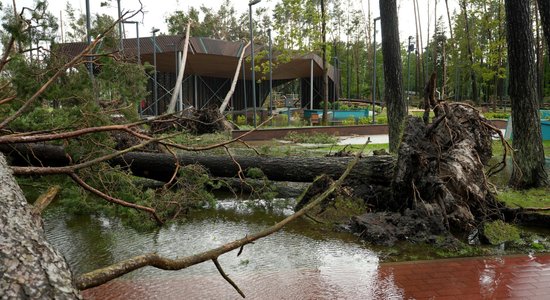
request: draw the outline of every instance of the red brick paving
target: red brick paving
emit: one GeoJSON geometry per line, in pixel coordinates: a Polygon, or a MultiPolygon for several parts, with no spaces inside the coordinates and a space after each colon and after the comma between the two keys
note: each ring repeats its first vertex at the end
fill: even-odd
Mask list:
{"type": "Polygon", "coordinates": [[[535,256],[510,256],[423,261],[418,262],[390,263],[380,264],[380,277],[388,276],[392,277],[397,287],[402,290],[405,299],[458,299],[462,300],[477,299],[550,299],[550,255],[539,255],[535,256]]]}
{"type": "MultiPolygon", "coordinates": [[[[550,300],[550,254],[531,256],[515,256],[485,257],[394,263],[383,263],[374,268],[366,281],[357,282],[356,289],[339,289],[327,284],[319,270],[304,270],[297,272],[284,272],[264,273],[260,276],[234,278],[244,289],[249,299],[331,299],[356,299],[365,300],[406,299],[466,300],[505,299],[550,300]]],[[[149,299],[240,299],[239,295],[216,274],[178,277],[167,277],[135,279],[129,280],[119,279],[83,292],[85,299],[118,299],[122,300],[149,299]]]]}

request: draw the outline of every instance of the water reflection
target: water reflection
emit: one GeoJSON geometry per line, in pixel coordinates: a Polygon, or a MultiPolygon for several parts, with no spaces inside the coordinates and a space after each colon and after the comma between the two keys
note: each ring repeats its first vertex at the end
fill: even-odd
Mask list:
{"type": "MultiPolygon", "coordinates": [[[[302,219],[281,231],[245,247],[243,253],[237,258],[236,251],[220,256],[219,261],[229,275],[251,299],[362,299],[375,298],[379,295],[399,295],[399,290],[390,278],[381,278],[378,271],[379,261],[375,253],[365,247],[352,235],[327,231],[310,231],[311,226],[302,219]]],[[[66,257],[71,267],[77,274],[89,271],[135,255],[153,251],[165,256],[174,258],[198,253],[258,231],[278,221],[292,212],[287,204],[266,206],[262,201],[250,202],[220,201],[217,208],[198,213],[184,224],[174,224],[152,232],[138,232],[122,225],[114,219],[102,217],[66,217],[62,214],[51,214],[46,216],[45,225],[48,238],[66,257]]],[[[140,269],[110,283],[86,292],[85,296],[92,299],[236,299],[240,297],[218,273],[213,263],[206,262],[181,271],[164,271],[149,267],[140,269]]]]}

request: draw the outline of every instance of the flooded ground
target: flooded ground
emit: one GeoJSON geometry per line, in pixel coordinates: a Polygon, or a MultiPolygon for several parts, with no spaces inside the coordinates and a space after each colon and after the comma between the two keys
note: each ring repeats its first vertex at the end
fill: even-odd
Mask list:
{"type": "MultiPolygon", "coordinates": [[[[308,230],[311,226],[304,221],[300,220],[282,231],[245,247],[241,256],[237,257],[236,251],[220,256],[219,261],[231,278],[240,285],[245,294],[253,299],[265,299],[266,294],[278,299],[318,298],[332,299],[336,298],[357,299],[374,292],[390,296],[399,293],[397,287],[378,287],[382,283],[378,277],[379,258],[351,234],[308,230]]],[[[67,218],[55,212],[46,216],[45,223],[48,239],[64,254],[75,273],[83,273],[135,255],[154,251],[172,258],[190,255],[209,249],[260,230],[276,222],[293,211],[286,208],[277,208],[251,202],[219,201],[217,209],[201,212],[183,224],[173,224],[153,232],[137,232],[112,219],[101,217],[79,217],[67,218]]],[[[86,292],[88,298],[99,299],[231,299],[240,297],[220,275],[212,263],[205,263],[179,271],[164,271],[153,268],[143,268],[109,284],[86,292]]]]}
{"type": "MultiPolygon", "coordinates": [[[[389,254],[382,249],[374,250],[349,233],[339,233],[329,229],[320,229],[305,220],[297,220],[282,231],[245,247],[241,257],[234,251],[221,256],[219,260],[224,269],[250,299],[422,299],[424,295],[440,296],[446,293],[431,281],[447,273],[447,284],[456,295],[478,295],[482,292],[487,295],[522,295],[529,292],[521,290],[519,294],[512,289],[521,282],[513,276],[523,276],[523,270],[538,272],[537,278],[550,281],[550,256],[521,256],[524,260],[512,262],[518,267],[510,269],[504,258],[480,258],[465,260],[469,263],[457,264],[450,260],[408,263],[383,263],[389,254]],[[494,278],[500,280],[491,286],[483,282],[494,278]],[[458,271],[450,279],[448,271],[454,268],[458,271]],[[515,275],[506,274],[515,269],[515,275]],[[422,268],[422,274],[414,273],[422,268]]],[[[83,216],[70,217],[55,209],[50,210],[45,217],[45,228],[49,240],[63,253],[76,274],[87,272],[139,254],[154,252],[173,258],[191,255],[220,245],[272,225],[291,213],[291,201],[280,199],[273,202],[260,201],[220,200],[217,207],[194,213],[193,217],[180,224],[172,224],[153,231],[139,232],[112,218],[83,216]]],[[[164,271],[149,267],[135,271],[118,279],[83,293],[87,299],[239,299],[237,292],[220,276],[213,263],[208,262],[178,271],[164,271]]],[[[430,255],[426,248],[414,248],[409,245],[409,249],[400,249],[405,257],[426,258],[430,255]]]]}

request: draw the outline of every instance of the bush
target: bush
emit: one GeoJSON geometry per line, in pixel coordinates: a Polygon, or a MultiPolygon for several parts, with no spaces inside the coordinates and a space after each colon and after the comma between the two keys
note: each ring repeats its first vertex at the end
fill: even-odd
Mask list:
{"type": "Polygon", "coordinates": [[[246,125],[247,121],[245,116],[243,115],[238,115],[237,118],[237,125],[246,125]]]}
{"type": "Polygon", "coordinates": [[[387,116],[379,116],[375,118],[377,124],[387,124],[388,122],[387,116]]]}
{"type": "Polygon", "coordinates": [[[356,121],[354,117],[353,116],[349,116],[349,117],[342,121],[342,125],[355,125],[356,123],[356,121]]]}
{"type": "Polygon", "coordinates": [[[350,107],[349,106],[345,104],[341,104],[340,106],[339,104],[339,110],[350,110],[350,107]]]}
{"type": "Polygon", "coordinates": [[[507,119],[510,117],[510,113],[504,112],[487,112],[482,114],[488,119],[507,119]]]}
{"type": "Polygon", "coordinates": [[[274,117],[274,122],[276,126],[287,126],[288,124],[288,116],[285,112],[274,117]]]}
{"type": "Polygon", "coordinates": [[[370,123],[370,118],[368,117],[361,117],[360,119],[359,117],[358,124],[363,125],[371,124],[370,123]]]}

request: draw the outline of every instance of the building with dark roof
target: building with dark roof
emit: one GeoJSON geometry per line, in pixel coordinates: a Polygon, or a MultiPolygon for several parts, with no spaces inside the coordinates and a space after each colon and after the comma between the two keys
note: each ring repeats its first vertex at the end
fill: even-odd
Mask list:
{"type": "MultiPolygon", "coordinates": [[[[181,102],[185,106],[192,106],[200,108],[210,105],[220,105],[229,90],[241,53],[245,46],[245,42],[232,42],[200,37],[190,37],[181,96],[181,102]]],[[[156,37],[154,42],[153,37],[146,37],[122,40],[123,48],[120,52],[126,58],[133,58],[136,62],[153,64],[155,52],[153,47],[156,47],[157,88],[158,112],[162,113],[166,110],[176,83],[179,60],[184,48],[184,36],[180,35],[172,36],[162,35],[156,37]]],[[[301,89],[300,96],[301,106],[319,108],[322,98],[322,60],[316,53],[294,56],[289,62],[278,64],[273,68],[273,88],[294,80],[299,80],[301,89]]],[[[247,110],[253,107],[252,99],[251,72],[250,63],[245,59],[244,66],[244,77],[241,71],[229,108],[233,110],[247,110]]],[[[65,43],[57,45],[57,52],[70,58],[79,54],[85,47],[86,43],[65,43]]],[[[263,80],[256,83],[256,93],[257,107],[261,107],[268,97],[269,93],[269,80],[263,80]]],[[[329,94],[337,99],[338,72],[329,64],[328,68],[329,86],[329,94]]],[[[154,100],[153,95],[154,83],[152,75],[148,83],[149,97],[145,99],[144,114],[153,114],[154,100]]],[[[255,55],[268,49],[264,46],[255,46],[255,55]]],[[[249,46],[245,51],[245,58],[251,55],[249,46]]],[[[256,79],[263,77],[256,71],[256,79]]],[[[96,51],[102,52],[101,45],[96,51]]]]}

